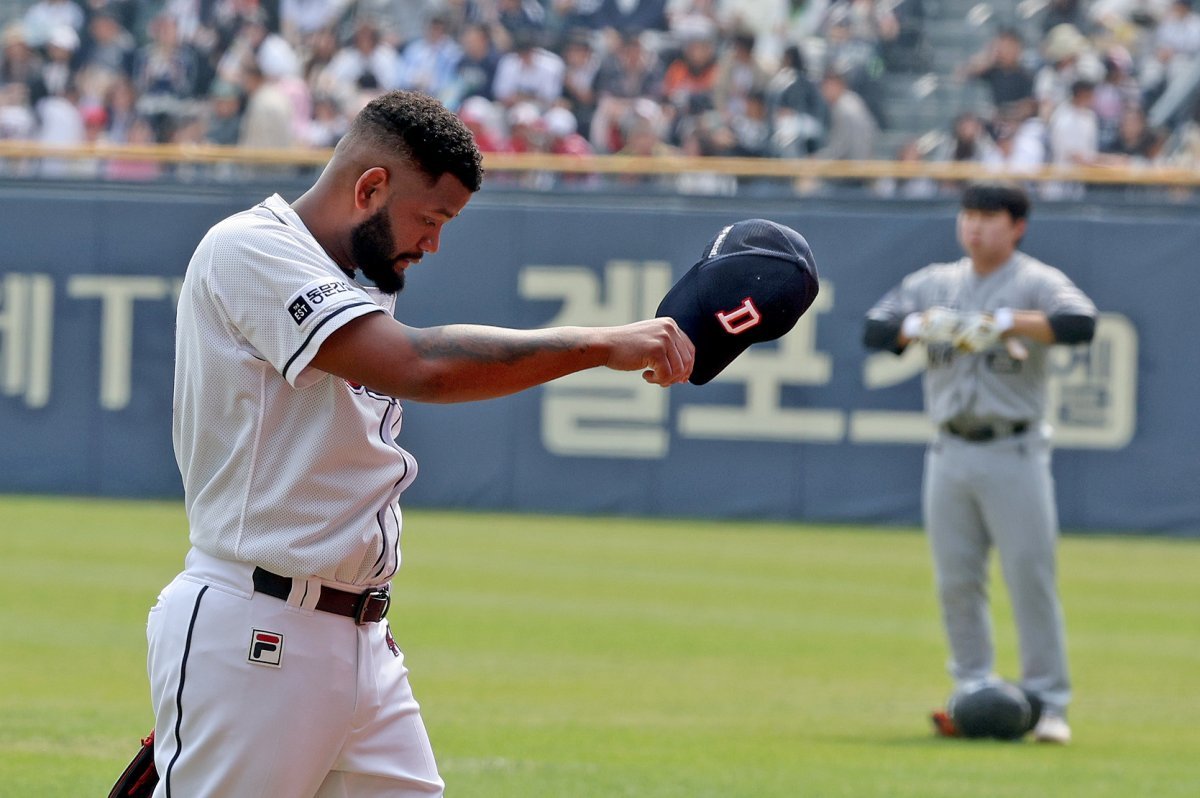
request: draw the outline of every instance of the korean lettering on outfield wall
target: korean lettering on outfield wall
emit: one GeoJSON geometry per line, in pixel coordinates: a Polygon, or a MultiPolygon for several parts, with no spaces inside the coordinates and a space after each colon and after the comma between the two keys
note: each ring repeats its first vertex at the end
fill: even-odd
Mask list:
{"type": "MultiPolygon", "coordinates": [[[[742,384],[744,399],[739,405],[684,404],[671,419],[668,391],[611,371],[595,370],[574,375],[546,386],[541,411],[543,445],[554,454],[579,456],[660,458],[666,456],[672,429],[681,438],[699,439],[823,443],[921,443],[930,439],[931,425],[922,411],[887,411],[788,406],[784,402],[784,387],[826,385],[832,380],[833,358],[816,347],[816,329],[821,317],[834,307],[837,289],[826,279],[813,306],[790,333],[774,344],[751,347],[715,379],[742,384]]],[[[1057,445],[1082,448],[1121,448],[1132,439],[1136,422],[1137,334],[1129,320],[1118,314],[1102,314],[1093,344],[1081,347],[1057,347],[1051,352],[1050,413],[1057,445]]],[[[529,266],[521,270],[519,288],[523,298],[562,301],[561,310],[547,325],[614,325],[652,316],[672,280],[670,264],[658,261],[611,261],[600,275],[585,266],[529,266]]],[[[867,389],[883,389],[918,377],[925,361],[920,347],[910,347],[901,357],[879,352],[864,359],[862,381],[867,389]]]]}
{"type": "MultiPolygon", "coordinates": [[[[796,406],[785,402],[786,388],[823,386],[831,383],[834,358],[818,349],[816,332],[822,316],[836,306],[836,285],[826,279],[814,305],[789,334],[774,344],[751,347],[719,376],[716,382],[741,384],[740,404],[683,404],[672,413],[670,393],[628,375],[597,368],[551,383],[541,392],[541,435],[546,450],[561,456],[661,458],[667,455],[672,434],[682,438],[733,441],[912,444],[927,441],[931,431],[923,412],[796,406]]],[[[1050,409],[1058,446],[1120,449],[1132,439],[1136,423],[1137,333],[1127,317],[1106,313],[1101,316],[1095,340],[1089,347],[1056,347],[1051,355],[1050,409]]],[[[651,316],[672,282],[672,269],[667,262],[613,260],[600,273],[583,266],[526,266],[519,272],[518,289],[523,299],[560,301],[562,307],[547,325],[613,325],[651,316]]],[[[0,276],[0,393],[34,408],[44,407],[51,398],[55,320],[55,284],[50,274],[10,273],[0,276]]],[[[99,303],[99,406],[117,412],[129,405],[132,382],[135,309],[140,302],[177,302],[182,280],[150,276],[76,275],[66,278],[65,294],[70,301],[99,303]]],[[[864,358],[861,383],[869,390],[884,389],[918,377],[925,361],[918,347],[912,347],[900,358],[884,352],[864,358]]]]}
{"type": "MultiPolygon", "coordinates": [[[[0,278],[0,394],[21,398],[28,407],[44,407],[50,398],[55,320],[54,282],[51,275],[10,273],[0,278]]],[[[72,300],[98,302],[100,309],[100,382],[98,396],[100,406],[108,410],[120,410],[128,404],[131,396],[135,304],[140,301],[177,301],[182,280],[149,276],[75,275],[66,279],[66,294],[72,300]]]]}

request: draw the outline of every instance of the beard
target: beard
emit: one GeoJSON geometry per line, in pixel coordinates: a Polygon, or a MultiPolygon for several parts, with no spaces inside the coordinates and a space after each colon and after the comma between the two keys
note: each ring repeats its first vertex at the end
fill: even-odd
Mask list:
{"type": "Polygon", "coordinates": [[[393,256],[395,249],[395,241],[390,221],[385,211],[383,209],[353,229],[351,237],[351,253],[355,264],[370,281],[383,293],[396,294],[403,289],[405,282],[405,273],[394,270],[397,260],[407,259],[413,262],[418,261],[423,253],[403,253],[399,256],[393,256]]]}

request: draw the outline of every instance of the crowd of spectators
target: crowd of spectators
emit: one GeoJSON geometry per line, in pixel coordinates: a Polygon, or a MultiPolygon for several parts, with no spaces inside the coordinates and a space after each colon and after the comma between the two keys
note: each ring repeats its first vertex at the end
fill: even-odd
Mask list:
{"type": "Polygon", "coordinates": [[[0,137],[61,145],[85,143],[204,143],[276,148],[333,146],[357,110],[377,93],[396,88],[419,90],[437,97],[472,126],[484,151],[513,152],[731,155],[777,157],[875,157],[874,136],[884,121],[877,84],[889,60],[902,61],[909,25],[883,0],[41,0],[18,2],[19,14],[4,25],[0,74],[0,137]]]}
{"type": "MultiPolygon", "coordinates": [[[[8,0],[11,20],[0,16],[0,137],[54,145],[159,143],[232,145],[261,148],[331,148],[361,106],[382,91],[403,88],[436,95],[472,128],[484,152],[656,155],[660,154],[973,161],[1020,170],[1048,164],[1173,163],[1200,165],[1200,131],[1195,88],[1200,79],[1200,17],[1185,0],[1048,0],[1033,37],[1028,26],[998,29],[989,47],[961,64],[954,78],[986,84],[992,104],[965,112],[939,140],[913,138],[894,154],[881,151],[880,131],[888,128],[882,76],[897,70],[915,75],[929,66],[921,35],[925,0],[8,0]]],[[[129,160],[102,164],[106,174],[154,177],[157,165],[129,160]]],[[[717,175],[689,177],[696,191],[736,191],[736,184],[717,175]]],[[[889,182],[885,190],[915,196],[939,191],[931,181],[889,182]]],[[[65,161],[48,168],[66,173],[96,170],[100,165],[65,161]]],[[[1057,186],[1063,197],[1079,187],[1057,186]]]]}
{"type": "MultiPolygon", "coordinates": [[[[955,76],[960,82],[977,81],[985,87],[990,102],[984,110],[963,111],[945,136],[935,136],[924,152],[912,141],[907,145],[908,157],[930,160],[976,162],[1011,173],[1032,172],[1048,165],[1134,168],[1148,164],[1200,169],[1200,15],[1193,7],[1194,0],[1051,0],[1036,25],[999,27],[986,48],[959,66],[955,76]]],[[[1044,197],[1056,200],[1082,196],[1082,185],[1045,181],[1036,187],[1044,197]]],[[[890,187],[916,197],[938,194],[938,184],[922,179],[890,187]]]]}

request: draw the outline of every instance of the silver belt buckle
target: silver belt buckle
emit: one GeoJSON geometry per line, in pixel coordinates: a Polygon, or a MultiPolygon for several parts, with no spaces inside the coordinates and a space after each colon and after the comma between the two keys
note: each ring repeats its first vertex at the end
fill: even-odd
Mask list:
{"type": "Polygon", "coordinates": [[[390,592],[384,588],[372,588],[360,594],[354,617],[356,625],[362,625],[369,622],[374,622],[385,617],[390,607],[390,592]],[[372,608],[377,606],[382,602],[382,608],[378,614],[378,618],[368,621],[366,617],[372,608]]]}

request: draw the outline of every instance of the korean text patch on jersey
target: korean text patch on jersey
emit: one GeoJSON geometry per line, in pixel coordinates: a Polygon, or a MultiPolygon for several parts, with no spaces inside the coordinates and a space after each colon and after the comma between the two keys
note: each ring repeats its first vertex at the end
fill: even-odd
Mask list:
{"type": "Polygon", "coordinates": [[[315,280],[305,285],[286,303],[286,310],[298,326],[304,326],[310,317],[317,315],[323,310],[353,300],[361,300],[361,296],[356,289],[345,281],[334,280],[315,280]]]}

